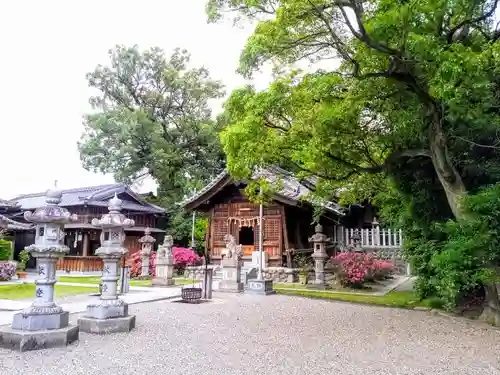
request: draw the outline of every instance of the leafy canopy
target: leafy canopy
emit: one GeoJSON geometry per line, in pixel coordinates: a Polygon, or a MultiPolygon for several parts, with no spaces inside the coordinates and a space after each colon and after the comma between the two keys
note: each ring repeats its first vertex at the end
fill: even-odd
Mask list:
{"type": "Polygon", "coordinates": [[[247,18],[258,21],[254,34],[249,39],[241,55],[239,72],[249,75],[269,60],[284,66],[308,59],[313,61],[335,59],[341,62],[339,68],[333,62],[331,70],[317,70],[308,74],[298,71],[282,76],[264,92],[257,92],[250,86],[233,92],[225,107],[231,126],[224,130],[222,140],[231,172],[238,175],[246,174],[257,165],[276,163],[291,167],[298,173],[318,177],[319,192],[331,193],[341,180],[343,185],[366,172],[390,175],[408,159],[417,159],[423,169],[429,162],[445,192],[454,215],[459,214],[457,196],[493,180],[491,162],[497,155],[495,147],[499,122],[498,105],[499,31],[493,28],[492,15],[497,1],[468,1],[434,0],[422,1],[298,0],[268,1],[246,0],[211,0],[207,6],[209,18],[214,21],[230,13],[240,20],[247,18]]]}
{"type": "Polygon", "coordinates": [[[257,166],[277,163],[300,177],[313,177],[315,194],[330,198],[341,189],[345,201],[369,199],[380,207],[386,222],[404,227],[406,252],[419,276],[419,291],[423,294],[437,294],[452,305],[465,293],[481,285],[492,284],[492,270],[500,261],[496,242],[500,172],[499,132],[500,84],[500,30],[494,17],[499,0],[208,0],[207,11],[210,20],[215,21],[228,16],[239,22],[256,22],[256,27],[240,57],[239,71],[249,77],[265,63],[281,64],[282,72],[292,68],[292,73],[281,75],[266,91],[258,92],[251,86],[234,91],[225,105],[224,117],[229,125],[222,132],[221,138],[230,172],[242,178],[257,166]],[[312,67],[308,73],[295,69],[298,62],[321,62],[322,69],[312,67]]]}
{"type": "Polygon", "coordinates": [[[219,171],[223,163],[223,157],[217,137],[217,124],[211,120],[210,100],[220,98],[223,94],[221,83],[210,79],[209,72],[203,68],[188,68],[189,54],[184,50],[176,50],[167,58],[159,47],[140,52],[137,46],[131,47],[118,46],[110,51],[110,64],[106,66],[99,65],[95,70],[87,75],[89,85],[97,90],[97,94],[90,99],[94,111],[84,117],[85,133],[78,147],[84,167],[91,170],[114,174],[118,181],[130,182],[149,175],[155,179],[159,186],[159,195],[171,202],[179,199],[185,193],[219,171]]]}

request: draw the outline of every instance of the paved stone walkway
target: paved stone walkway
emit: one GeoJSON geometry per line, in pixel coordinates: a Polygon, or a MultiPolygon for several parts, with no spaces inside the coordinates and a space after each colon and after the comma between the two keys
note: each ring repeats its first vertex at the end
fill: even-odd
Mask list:
{"type": "Polygon", "coordinates": [[[275,295],[266,297],[243,295],[224,295],[217,293],[214,302],[192,305],[164,301],[131,306],[131,312],[137,314],[137,328],[129,334],[119,334],[100,336],[81,334],[79,343],[64,348],[19,354],[0,349],[0,373],[12,375],[75,375],[128,374],[239,375],[271,374],[282,375],[382,375],[438,375],[479,375],[500,374],[500,331],[482,324],[432,315],[426,312],[374,307],[275,295]]]}
{"type": "MultiPolygon", "coordinates": [[[[131,287],[129,293],[120,297],[128,303],[133,304],[162,300],[180,297],[181,291],[180,287],[159,288],[149,287],[131,287]]],[[[91,303],[99,300],[99,296],[90,296],[86,294],[79,294],[81,295],[68,296],[57,299],[56,302],[62,306],[64,310],[74,313],[80,313],[86,310],[86,306],[91,303]]],[[[21,300],[12,300],[0,299],[0,325],[4,325],[11,324],[14,314],[18,311],[28,307],[32,304],[33,299],[21,300]]],[[[99,290],[97,285],[90,285],[94,287],[96,292],[99,290]]],[[[62,285],[71,285],[71,283],[58,283],[62,285]]],[[[88,284],[73,284],[77,286],[84,286],[88,284]]]]}

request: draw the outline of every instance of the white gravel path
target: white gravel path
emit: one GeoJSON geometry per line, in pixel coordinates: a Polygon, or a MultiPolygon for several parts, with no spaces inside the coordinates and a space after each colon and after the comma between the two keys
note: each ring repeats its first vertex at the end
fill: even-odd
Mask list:
{"type": "Polygon", "coordinates": [[[426,312],[365,306],[281,296],[258,297],[245,295],[233,296],[218,294],[216,301],[195,306],[164,301],[131,306],[131,312],[137,313],[137,328],[132,333],[101,336],[81,334],[79,343],[64,348],[18,354],[0,349],[0,374],[87,375],[101,374],[120,375],[137,374],[228,375],[258,374],[281,375],[341,375],[416,374],[429,375],[440,374],[473,375],[500,374],[500,331],[478,323],[432,315],[426,312]]]}

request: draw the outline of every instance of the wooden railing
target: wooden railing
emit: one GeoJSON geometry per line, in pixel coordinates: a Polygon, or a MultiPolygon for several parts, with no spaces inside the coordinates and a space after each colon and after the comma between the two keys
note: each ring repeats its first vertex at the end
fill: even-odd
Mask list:
{"type": "Polygon", "coordinates": [[[59,259],[56,265],[56,270],[75,272],[97,272],[101,271],[103,267],[103,263],[101,258],[97,256],[68,256],[59,259]]]}
{"type": "Polygon", "coordinates": [[[394,230],[377,227],[373,227],[375,228],[363,229],[344,228],[343,239],[342,243],[346,246],[351,246],[355,244],[353,238],[357,230],[361,238],[361,247],[378,248],[401,248],[403,243],[401,230],[394,230]]]}

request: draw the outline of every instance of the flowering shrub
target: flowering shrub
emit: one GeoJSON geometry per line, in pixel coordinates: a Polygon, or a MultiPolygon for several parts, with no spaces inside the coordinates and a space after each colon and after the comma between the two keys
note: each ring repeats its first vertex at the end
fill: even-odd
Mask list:
{"type": "MultiPolygon", "coordinates": [[[[172,249],[174,260],[174,268],[179,272],[183,272],[186,266],[193,265],[198,265],[201,263],[201,259],[192,249],[179,247],[173,247],[172,249]]],[[[131,277],[137,277],[141,275],[142,261],[140,251],[138,251],[128,258],[131,265],[130,272],[131,277]]],[[[156,262],[156,252],[152,251],[150,255],[149,270],[149,276],[155,276],[156,262]]]]}
{"type": "Polygon", "coordinates": [[[391,262],[384,260],[374,259],[372,265],[372,277],[376,280],[381,280],[387,278],[394,270],[394,266],[391,262]]]}
{"type": "MultiPolygon", "coordinates": [[[[140,251],[136,251],[133,255],[129,257],[129,264],[131,265],[130,270],[130,277],[137,277],[141,275],[142,269],[142,261],[140,251]]],[[[153,277],[155,276],[156,262],[156,252],[152,251],[150,254],[149,267],[149,275],[153,277]]]]}
{"type": "Polygon", "coordinates": [[[184,270],[186,266],[190,266],[199,265],[201,262],[201,257],[197,255],[195,251],[191,249],[187,248],[179,247],[173,247],[172,252],[173,250],[174,262],[175,267],[179,272],[184,270]]]}
{"type": "Polygon", "coordinates": [[[0,281],[8,281],[12,279],[16,272],[16,266],[14,263],[8,262],[0,262],[0,281]]]}
{"type": "Polygon", "coordinates": [[[350,252],[345,252],[339,254],[333,258],[333,262],[339,265],[341,282],[345,285],[354,286],[362,286],[363,283],[369,279],[382,279],[388,276],[393,270],[393,266],[391,262],[376,259],[370,254],[350,252]]]}

